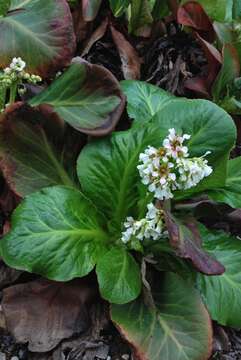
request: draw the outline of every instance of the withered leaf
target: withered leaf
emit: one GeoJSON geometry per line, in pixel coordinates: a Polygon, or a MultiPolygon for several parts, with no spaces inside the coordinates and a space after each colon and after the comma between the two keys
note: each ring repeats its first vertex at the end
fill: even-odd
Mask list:
{"type": "Polygon", "coordinates": [[[118,50],[122,64],[122,71],[125,79],[128,80],[136,80],[140,79],[140,72],[141,62],[139,57],[136,51],[129,41],[127,41],[123,35],[112,26],[111,27],[111,31],[113,39],[114,42],[118,50]]]}
{"type": "Polygon", "coordinates": [[[81,53],[81,57],[83,57],[88,54],[93,45],[99,40],[103,37],[107,29],[108,23],[108,18],[105,18],[100,25],[93,33],[88,39],[86,43],[85,44],[84,48],[81,53]]]}
{"type": "Polygon", "coordinates": [[[75,280],[67,283],[55,282],[41,279],[35,281],[10,287],[3,291],[3,300],[2,305],[8,330],[13,334],[18,342],[24,343],[28,342],[29,350],[35,352],[45,352],[49,351],[57,346],[61,340],[68,338],[75,334],[85,331],[89,326],[89,318],[87,310],[87,305],[93,294],[92,289],[82,280],[75,280]]]}

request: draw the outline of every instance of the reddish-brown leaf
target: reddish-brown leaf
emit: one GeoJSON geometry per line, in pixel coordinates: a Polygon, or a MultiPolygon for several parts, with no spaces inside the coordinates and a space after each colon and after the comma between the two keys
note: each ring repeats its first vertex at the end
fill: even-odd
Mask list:
{"type": "Polygon", "coordinates": [[[210,87],[215,79],[221,67],[222,61],[222,57],[220,53],[215,47],[205,40],[197,33],[196,32],[196,36],[204,52],[208,62],[208,75],[206,80],[207,82],[208,87],[210,87]]]}
{"type": "Polygon", "coordinates": [[[79,133],[68,127],[64,123],[51,109],[45,105],[35,109],[23,103],[20,102],[8,107],[6,112],[0,116],[0,168],[8,185],[14,193],[21,197],[25,196],[44,187],[54,185],[72,183],[76,159],[84,142],[84,135],[79,133]]]}
{"type": "Polygon", "coordinates": [[[192,28],[198,32],[204,39],[208,41],[213,42],[215,38],[215,31],[214,31],[212,23],[209,17],[203,8],[198,2],[190,1],[179,7],[177,14],[177,19],[180,24],[191,27],[192,28]]]}
{"type": "Polygon", "coordinates": [[[139,57],[136,51],[130,43],[130,42],[126,40],[124,36],[112,26],[111,27],[111,31],[114,42],[118,50],[122,64],[122,71],[125,79],[128,80],[136,80],[140,79],[140,72],[141,62],[139,57]]]}
{"type": "Polygon", "coordinates": [[[88,39],[86,43],[85,44],[83,51],[82,49],[81,57],[83,57],[88,54],[92,46],[99,40],[103,37],[107,29],[108,23],[108,18],[105,18],[100,25],[93,33],[88,39]]]}
{"type": "Polygon", "coordinates": [[[200,76],[186,80],[185,85],[186,88],[196,92],[200,95],[206,98],[210,97],[211,88],[220,70],[222,63],[222,57],[219,51],[211,44],[205,40],[197,33],[194,33],[199,43],[203,50],[206,57],[208,63],[206,73],[207,71],[207,76],[200,76]]]}
{"type": "Polygon", "coordinates": [[[82,4],[78,4],[78,6],[75,6],[72,12],[72,14],[74,30],[77,42],[84,41],[88,35],[88,33],[91,27],[91,23],[84,20],[82,12],[82,4]]]}
{"type": "Polygon", "coordinates": [[[209,255],[206,251],[202,249],[201,244],[202,243],[200,235],[194,219],[190,220],[184,224],[176,219],[174,217],[170,212],[166,211],[165,216],[167,226],[170,239],[170,244],[176,250],[176,255],[182,258],[190,260],[194,266],[198,271],[207,275],[220,275],[225,272],[225,268],[220,263],[209,255]]]}
{"type": "Polygon", "coordinates": [[[42,279],[35,281],[10,287],[3,291],[3,300],[2,305],[8,330],[12,333],[18,342],[24,343],[28,342],[29,350],[35,352],[45,352],[49,351],[58,345],[62,340],[84,331],[89,327],[89,319],[87,307],[94,294],[93,290],[82,280],[76,280],[66,283],[49,281],[42,279]]]}

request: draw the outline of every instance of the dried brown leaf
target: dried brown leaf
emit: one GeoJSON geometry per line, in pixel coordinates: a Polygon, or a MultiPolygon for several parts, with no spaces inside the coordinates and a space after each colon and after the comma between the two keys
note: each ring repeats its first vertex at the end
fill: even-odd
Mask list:
{"type": "Polygon", "coordinates": [[[110,26],[113,39],[114,42],[118,50],[122,64],[122,69],[124,77],[127,80],[136,80],[140,79],[140,72],[141,62],[139,57],[136,51],[131,44],[127,41],[123,35],[112,26],[110,26]]]}
{"type": "Polygon", "coordinates": [[[94,294],[92,289],[82,280],[75,280],[67,283],[55,282],[42,279],[35,281],[10,287],[3,291],[3,300],[2,305],[8,329],[15,337],[18,342],[23,343],[29,342],[29,350],[35,352],[46,352],[56,347],[62,340],[84,331],[89,327],[89,318],[87,310],[87,306],[94,294]]]}
{"type": "Polygon", "coordinates": [[[88,54],[93,45],[99,40],[103,37],[107,29],[108,23],[108,18],[105,18],[100,25],[93,33],[89,38],[87,41],[81,54],[81,57],[83,57],[88,54]]]}

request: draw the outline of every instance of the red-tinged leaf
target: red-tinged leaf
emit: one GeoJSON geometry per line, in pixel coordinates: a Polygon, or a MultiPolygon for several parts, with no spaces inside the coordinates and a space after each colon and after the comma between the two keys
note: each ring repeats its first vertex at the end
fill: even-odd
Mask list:
{"type": "Polygon", "coordinates": [[[95,18],[99,10],[102,0],[82,0],[82,11],[83,17],[85,21],[93,21],[95,18]]]}
{"type": "Polygon", "coordinates": [[[0,62],[0,67],[5,67],[9,65],[13,57],[21,57],[26,63],[26,71],[33,73],[37,73],[43,77],[48,77],[53,74],[58,70],[69,64],[75,50],[76,44],[71,13],[68,4],[65,0],[11,0],[10,12],[4,17],[0,17],[0,41],[1,45],[0,62]]]}
{"type": "Polygon", "coordinates": [[[214,31],[212,23],[209,17],[206,13],[202,6],[197,2],[193,1],[190,1],[179,7],[177,15],[177,19],[180,24],[191,27],[192,28],[198,32],[204,39],[208,41],[213,42],[215,38],[215,31],[214,31]]]}
{"type": "Polygon", "coordinates": [[[58,118],[55,113],[51,113],[47,107],[43,107],[40,109],[34,109],[27,105],[22,103],[17,103],[12,106],[8,107],[6,113],[1,115],[0,128],[0,167],[5,178],[11,189],[18,195],[22,197],[47,186],[60,184],[64,184],[70,186],[74,186],[74,173],[76,157],[80,150],[83,143],[82,135],[76,132],[72,134],[72,129],[65,126],[58,118]],[[69,131],[71,131],[71,144],[69,141],[69,131]]]}
{"type": "Polygon", "coordinates": [[[135,358],[139,360],[205,360],[209,359],[212,349],[212,326],[209,315],[201,300],[198,292],[184,280],[174,273],[166,273],[164,279],[160,279],[160,272],[157,280],[158,288],[153,294],[154,306],[148,306],[142,298],[124,305],[111,305],[111,316],[112,320],[125,339],[130,343],[134,351],[135,358]]]}
{"type": "Polygon", "coordinates": [[[210,87],[215,79],[221,67],[222,61],[222,57],[219,51],[212,45],[205,40],[197,33],[196,32],[196,36],[204,52],[208,62],[208,75],[206,80],[207,82],[208,87],[210,87]]]}
{"type": "Polygon", "coordinates": [[[140,78],[140,74],[141,62],[139,57],[136,51],[131,44],[127,41],[123,35],[112,26],[111,27],[111,31],[114,42],[118,50],[122,64],[122,70],[124,77],[125,80],[139,80],[140,78]]]}
{"type": "Polygon", "coordinates": [[[207,99],[211,98],[209,91],[207,86],[206,79],[201,77],[197,77],[193,78],[190,78],[185,81],[185,88],[192,91],[202,97],[207,99]]]}
{"type": "Polygon", "coordinates": [[[91,23],[84,20],[82,12],[82,5],[80,2],[77,6],[75,5],[73,10],[72,13],[73,22],[74,30],[77,42],[78,43],[85,40],[88,35],[89,30],[90,32],[91,27],[91,23]]]}
{"type": "Polygon", "coordinates": [[[123,112],[125,105],[125,97],[122,92],[119,83],[112,73],[103,67],[98,65],[93,65],[89,63],[81,58],[77,57],[72,62],[71,66],[44,91],[29,101],[29,105],[38,106],[42,104],[46,104],[52,107],[53,111],[64,121],[80,132],[95,136],[103,136],[113,131],[123,112]],[[59,89],[65,89],[65,91],[59,91],[59,89]]]}
{"type": "Polygon", "coordinates": [[[211,88],[219,72],[222,65],[222,57],[219,51],[211,44],[205,40],[197,33],[194,33],[203,50],[206,57],[208,63],[206,72],[208,72],[206,76],[204,75],[189,79],[186,80],[185,85],[186,88],[196,92],[200,95],[206,98],[211,98],[211,88]]]}
{"type": "Polygon", "coordinates": [[[170,239],[170,244],[176,250],[176,255],[182,258],[187,259],[191,261],[193,265],[198,271],[207,275],[220,275],[224,273],[225,269],[220,263],[209,255],[201,246],[202,242],[199,233],[198,228],[194,221],[194,219],[185,224],[175,218],[170,212],[166,211],[165,216],[167,226],[170,239]]]}
{"type": "Polygon", "coordinates": [[[66,283],[49,281],[42,279],[35,281],[10,287],[3,291],[3,300],[2,305],[8,329],[14,336],[18,342],[23,343],[28,342],[28,347],[30,351],[37,352],[45,352],[49,351],[58,345],[62,340],[84,331],[89,327],[90,323],[87,308],[89,302],[94,294],[92,289],[82,280],[76,280],[66,283]]]}

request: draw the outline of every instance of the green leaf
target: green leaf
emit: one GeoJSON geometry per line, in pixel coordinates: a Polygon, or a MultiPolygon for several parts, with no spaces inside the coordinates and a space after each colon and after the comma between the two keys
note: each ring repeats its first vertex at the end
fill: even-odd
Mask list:
{"type": "Polygon", "coordinates": [[[209,163],[214,169],[213,174],[204,180],[197,186],[186,192],[182,192],[178,198],[182,198],[186,193],[189,196],[194,193],[203,190],[213,188],[224,185],[225,181],[227,161],[230,151],[234,145],[236,137],[236,129],[232,118],[223,110],[212,102],[205,100],[194,100],[180,99],[172,102],[171,104],[167,105],[153,117],[152,122],[168,133],[168,129],[172,128],[191,135],[191,139],[187,143],[190,151],[190,156],[198,157],[203,155],[208,151],[212,152],[207,157],[209,163]]]}
{"type": "Polygon", "coordinates": [[[164,136],[160,129],[142,128],[143,129],[113,133],[111,137],[104,139],[100,139],[90,142],[81,152],[77,164],[77,169],[79,178],[83,191],[101,210],[105,214],[107,218],[112,219],[112,225],[119,231],[121,230],[122,222],[133,210],[138,217],[137,210],[137,203],[139,199],[139,193],[138,186],[140,182],[139,174],[137,168],[140,153],[150,144],[156,145],[160,144],[164,136]]]}
{"type": "Polygon", "coordinates": [[[202,228],[202,237],[204,241],[203,244],[207,251],[212,254],[225,266],[226,270],[224,274],[220,276],[207,276],[199,274],[197,276],[197,281],[198,287],[202,294],[204,300],[213,320],[217,320],[220,324],[240,328],[241,326],[241,316],[240,312],[241,302],[241,269],[240,265],[241,261],[241,241],[223,232],[211,232],[203,227],[202,228]]]}
{"type": "Polygon", "coordinates": [[[0,17],[3,16],[5,16],[7,13],[10,7],[11,1],[12,0],[0,0],[0,17]]]}
{"type": "Polygon", "coordinates": [[[37,73],[43,77],[47,77],[68,64],[75,50],[75,37],[73,27],[72,19],[69,7],[65,0],[11,0],[10,13],[5,17],[0,17],[0,25],[1,29],[0,38],[1,47],[0,60],[0,66],[4,67],[8,66],[13,57],[21,57],[27,64],[26,71],[37,73]]]}
{"type": "Polygon", "coordinates": [[[216,201],[225,203],[234,208],[241,208],[241,156],[236,158],[228,161],[227,174],[226,182],[224,187],[219,189],[210,191],[208,194],[210,198],[216,201]]]}
{"type": "Polygon", "coordinates": [[[213,20],[219,21],[222,22],[231,22],[233,19],[233,0],[198,0],[198,4],[199,2],[204,8],[207,13],[211,18],[213,20]]]}
{"type": "Polygon", "coordinates": [[[111,316],[113,321],[127,340],[134,348],[134,352],[139,355],[141,359],[158,360],[193,360],[208,359],[210,355],[212,346],[212,331],[209,316],[196,290],[180,277],[174,274],[166,273],[163,283],[159,282],[159,290],[154,297],[156,308],[152,308],[139,299],[129,304],[123,305],[112,305],[111,316]]]}
{"type": "Polygon", "coordinates": [[[97,264],[96,270],[100,291],[102,297],[110,302],[117,304],[124,304],[129,302],[137,298],[140,293],[141,289],[141,281],[140,270],[136,262],[132,256],[124,248],[120,247],[118,248],[113,248],[102,257],[97,264]]]}
{"type": "Polygon", "coordinates": [[[156,0],[152,11],[152,15],[154,20],[159,20],[166,16],[168,16],[170,12],[170,10],[169,8],[166,0],[156,0]]]}
{"type": "Polygon", "coordinates": [[[129,117],[133,119],[142,126],[144,122],[148,122],[152,117],[168,103],[175,98],[174,96],[156,86],[147,83],[143,81],[126,80],[121,82],[121,87],[123,91],[127,98],[127,109],[129,117]]]}
{"type": "Polygon", "coordinates": [[[24,104],[19,103],[8,108],[8,111],[2,115],[0,126],[0,168],[8,184],[13,191],[20,196],[25,196],[44,187],[55,185],[64,185],[76,187],[74,177],[75,162],[83,141],[80,137],[79,133],[73,133],[68,129],[64,129],[61,124],[46,111],[35,110],[24,104]],[[71,146],[70,146],[68,137],[71,136],[71,146]]]}
{"type": "Polygon", "coordinates": [[[239,76],[240,68],[240,63],[237,51],[236,50],[231,44],[225,44],[223,50],[223,62],[222,67],[216,79],[212,88],[212,94],[214,98],[214,101],[218,102],[220,99],[220,97],[226,94],[228,86],[233,83],[234,79],[238,77],[239,76]]]}
{"type": "Polygon", "coordinates": [[[129,28],[129,32],[130,32],[136,35],[141,35],[142,33],[148,25],[152,24],[153,20],[151,13],[151,9],[148,0],[132,0],[130,1],[131,5],[130,10],[129,28]]]}
{"type": "Polygon", "coordinates": [[[102,2],[102,0],[82,0],[82,14],[85,21],[93,21],[95,18],[98,12],[102,2]]]}
{"type": "Polygon", "coordinates": [[[114,16],[118,17],[122,15],[127,9],[129,5],[131,0],[109,0],[111,9],[114,15],[114,16]]]}
{"type": "Polygon", "coordinates": [[[233,0],[233,18],[236,20],[240,20],[241,16],[241,4],[240,0],[233,0]]]}
{"type": "MultiPolygon", "coordinates": [[[[168,133],[168,129],[172,127],[192,135],[189,144],[191,156],[203,156],[208,149],[213,153],[209,155],[210,163],[215,169],[214,174],[202,182],[202,186],[193,188],[191,192],[197,192],[203,189],[208,189],[225,184],[226,163],[230,150],[234,144],[236,133],[234,123],[227,113],[213,103],[203,100],[176,100],[154,116],[153,121],[146,126],[124,132],[115,133],[109,138],[93,141],[84,148],[79,157],[77,166],[79,179],[84,193],[101,209],[108,219],[112,219],[112,223],[116,229],[121,230],[121,224],[128,215],[138,216],[141,212],[137,212],[139,196],[138,188],[140,183],[140,178],[137,169],[139,154],[149,145],[159,147],[168,133]]],[[[178,196],[184,197],[185,193],[178,196]]]]}
{"type": "Polygon", "coordinates": [[[108,239],[108,235],[104,232],[103,228],[105,221],[90,202],[78,191],[73,189],[62,186],[55,186],[57,187],[46,188],[30,195],[18,206],[13,215],[11,225],[11,231],[2,239],[1,244],[3,259],[11,267],[36,273],[53,280],[62,281],[67,281],[77,277],[82,277],[89,273],[94,267],[97,261],[103,254],[106,249],[105,244],[108,239]]]}
{"type": "Polygon", "coordinates": [[[78,130],[85,133],[95,135],[103,135],[110,132],[114,128],[122,113],[124,107],[125,101],[117,81],[113,75],[109,71],[102,67],[97,65],[93,65],[75,58],[75,62],[45,90],[30,100],[29,104],[33,106],[37,106],[41,104],[47,104],[53,107],[53,110],[65,121],[78,130]]]}

